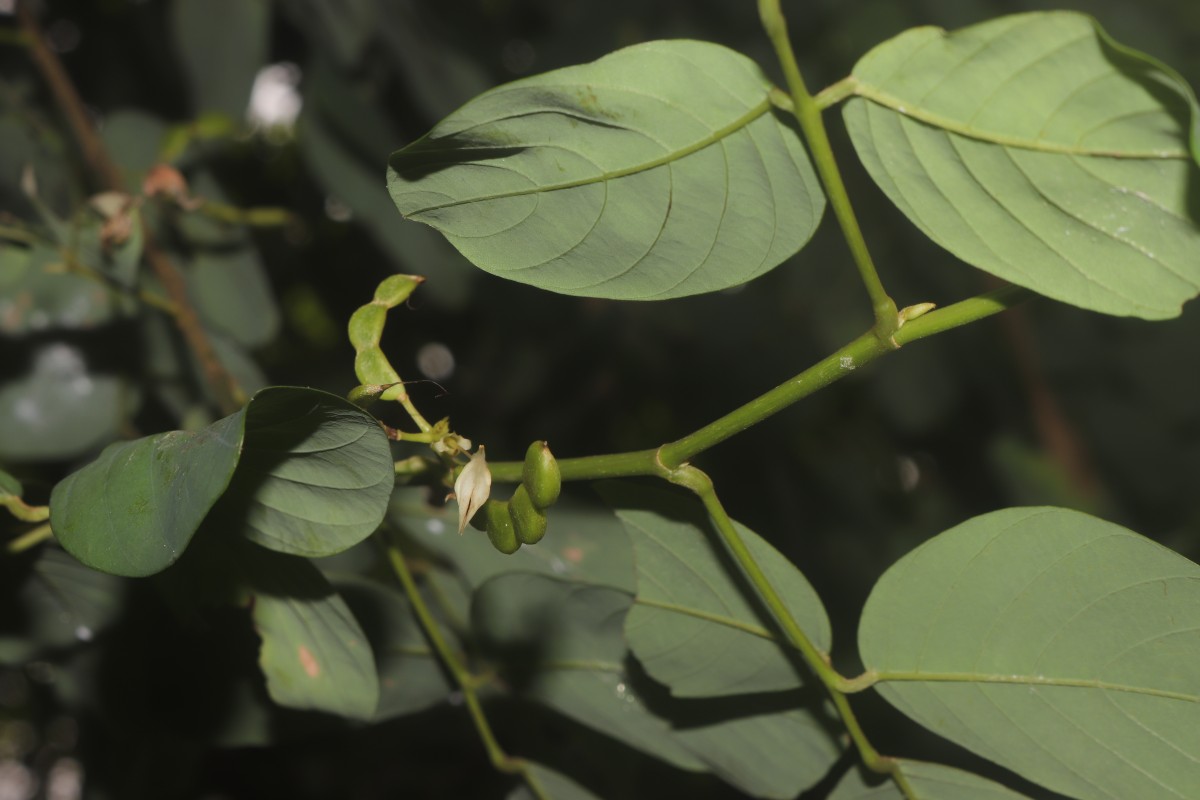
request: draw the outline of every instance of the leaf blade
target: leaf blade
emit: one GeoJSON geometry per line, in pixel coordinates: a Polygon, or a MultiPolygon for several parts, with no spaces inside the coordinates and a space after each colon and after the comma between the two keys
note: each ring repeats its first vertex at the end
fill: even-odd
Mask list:
{"type": "Polygon", "coordinates": [[[664,299],[726,288],[746,282],[779,264],[809,240],[825,205],[811,166],[794,133],[771,115],[767,81],[748,59],[713,44],[668,40],[626,48],[590,64],[559,70],[490,90],[450,115],[424,138],[391,156],[388,188],[402,216],[435,226],[473,263],[491,273],[561,293],[625,299],[664,299]]]}
{"type": "Polygon", "coordinates": [[[977,517],[927,542],[888,571],[869,597],[860,626],[859,641],[864,664],[880,678],[879,693],[919,723],[1050,788],[1075,797],[1192,796],[1200,789],[1199,689],[1194,668],[1199,648],[1200,567],[1125,529],[1076,512],[1044,509],[1011,509],[977,517]]]}

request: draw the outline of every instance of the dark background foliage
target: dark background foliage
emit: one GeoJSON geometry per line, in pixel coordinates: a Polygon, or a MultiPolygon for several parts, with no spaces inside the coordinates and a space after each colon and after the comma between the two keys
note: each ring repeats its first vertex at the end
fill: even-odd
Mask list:
{"type": "MultiPolygon", "coordinates": [[[[343,324],[381,278],[393,272],[422,273],[429,281],[389,325],[383,346],[404,376],[429,376],[412,391],[429,418],[446,417],[495,457],[518,458],[533,439],[547,439],[560,457],[641,448],[679,437],[798,372],[869,326],[869,309],[832,218],[800,256],[750,285],[716,295],[651,304],[583,300],[546,294],[475,271],[434,233],[399,219],[383,188],[386,157],[471,96],[497,83],[594,58],[637,40],[673,37],[711,39],[747,53],[777,74],[751,2],[725,0],[448,0],[438,3],[397,0],[60,0],[40,4],[40,17],[111,150],[129,171],[152,165],[167,131],[193,137],[180,162],[196,191],[240,207],[282,207],[292,222],[234,233],[217,226],[178,246],[200,312],[244,386],[309,385],[344,394],[355,382],[343,324]],[[286,64],[304,105],[294,125],[253,128],[243,114],[254,74],[266,64],[286,64]]],[[[853,674],[854,621],[873,582],[890,563],[926,538],[974,514],[1009,505],[1050,503],[1088,510],[1142,532],[1195,559],[1199,556],[1200,311],[1163,324],[1108,318],[1039,300],[1011,314],[906,349],[701,457],[733,515],[768,538],[803,569],[831,609],[841,670],[853,674]]],[[[158,583],[132,583],[101,641],[28,648],[36,624],[22,608],[33,556],[0,556],[0,762],[16,757],[43,778],[63,756],[79,760],[95,797],[496,797],[511,784],[491,771],[460,709],[446,706],[374,727],[357,728],[295,712],[277,712],[270,724],[274,747],[243,749],[215,737],[238,706],[221,687],[243,681],[257,644],[245,625],[217,614],[200,625],[182,623],[158,583]]],[[[49,295],[48,308],[72,306],[86,322],[63,327],[15,310],[0,262],[0,464],[23,480],[30,501],[44,502],[54,482],[117,438],[206,422],[214,412],[163,320],[105,311],[111,299],[76,288],[49,295]]],[[[0,19],[0,223],[33,215],[18,187],[22,167],[35,163],[43,196],[65,216],[84,199],[86,169],[7,15],[0,19]]],[[[872,46],[914,24],[953,27],[1050,4],[977,0],[825,0],[788,4],[792,33],[811,89],[839,79],[872,46]]],[[[835,113],[828,115],[850,189],[884,280],[900,304],[954,301],[990,288],[986,277],[938,250],[892,208],[856,164],[835,113]]],[[[525,752],[575,758],[618,795],[720,797],[730,792],[711,779],[677,773],[551,715],[498,706],[498,729],[525,752]]],[[[1194,86],[1200,83],[1200,6],[1191,0],[1066,2],[1095,16],[1116,37],[1175,66],[1194,86]]],[[[887,709],[864,701],[868,725],[882,750],[952,759],[887,709]]]]}

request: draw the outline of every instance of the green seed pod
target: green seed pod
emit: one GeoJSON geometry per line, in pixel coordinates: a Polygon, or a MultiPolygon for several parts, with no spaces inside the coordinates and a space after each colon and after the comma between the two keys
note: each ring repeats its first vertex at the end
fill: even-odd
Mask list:
{"type": "Polygon", "coordinates": [[[487,518],[486,530],[489,540],[496,549],[505,554],[511,554],[517,551],[522,543],[518,539],[513,519],[510,513],[508,501],[492,501],[487,503],[483,508],[487,518]]]}
{"type": "Polygon", "coordinates": [[[545,441],[534,441],[527,450],[522,473],[522,485],[527,491],[534,507],[540,510],[546,509],[557,500],[561,489],[561,474],[557,462],[545,441]]]}
{"type": "Polygon", "coordinates": [[[547,528],[547,516],[533,504],[524,484],[518,486],[509,503],[509,513],[513,520],[517,538],[524,544],[533,545],[540,541],[545,535],[547,528]]]}

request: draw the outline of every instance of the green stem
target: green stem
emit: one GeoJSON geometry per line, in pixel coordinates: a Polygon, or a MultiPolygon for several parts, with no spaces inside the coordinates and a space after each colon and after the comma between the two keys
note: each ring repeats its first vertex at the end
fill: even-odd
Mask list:
{"type": "Polygon", "coordinates": [[[786,23],[779,0],[759,0],[759,12],[765,30],[777,54],[793,101],[794,114],[807,141],[830,203],[872,303],[876,321],[875,336],[886,342],[900,328],[896,304],[883,287],[854,213],[829,140],[819,106],[807,89],[800,71],[788,36],[786,23]]]}
{"type": "MultiPolygon", "coordinates": [[[[558,460],[563,480],[590,480],[606,478],[661,475],[662,471],[677,468],[709,448],[762,421],[880,357],[896,351],[892,343],[882,340],[873,332],[868,332],[793,378],[687,436],[654,449],[558,460]]],[[[982,319],[1005,310],[1032,296],[1028,290],[1010,285],[919,316],[904,323],[894,334],[895,345],[902,345],[982,319]]],[[[520,481],[523,462],[488,462],[494,481],[511,482],[520,481]]]]}
{"type": "Polygon", "coordinates": [[[484,712],[476,690],[479,682],[460,660],[445,638],[421,595],[403,554],[398,547],[381,536],[380,540],[420,624],[436,653],[463,693],[464,701],[480,739],[484,746],[493,767],[503,773],[520,775],[538,800],[550,800],[526,761],[508,755],[500,745],[484,712]]]}
{"type": "Polygon", "coordinates": [[[51,538],[52,532],[50,524],[46,523],[33,528],[24,534],[9,542],[5,548],[8,553],[13,554],[23,552],[51,538]]]}
{"type": "Polygon", "coordinates": [[[671,482],[689,489],[701,500],[725,545],[788,640],[800,653],[807,665],[826,688],[865,766],[872,771],[891,776],[909,799],[914,800],[916,796],[895,759],[883,756],[871,744],[840,687],[845,680],[830,664],[827,655],[812,643],[756,561],[719,499],[708,475],[693,466],[685,465],[670,471],[665,477],[671,482]]]}

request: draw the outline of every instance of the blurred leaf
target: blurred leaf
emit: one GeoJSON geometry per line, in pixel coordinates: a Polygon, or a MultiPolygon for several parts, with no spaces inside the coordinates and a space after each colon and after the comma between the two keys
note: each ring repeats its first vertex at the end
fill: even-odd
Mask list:
{"type": "MultiPolygon", "coordinates": [[[[1022,800],[1025,796],[975,774],[943,765],[900,759],[899,763],[906,778],[922,800],[1022,800]]],[[[866,775],[860,766],[848,772],[830,796],[828,800],[905,800],[905,795],[892,780],[876,774],[866,775]]]]}
{"type": "Polygon", "coordinates": [[[259,551],[241,563],[251,582],[253,594],[253,620],[263,643],[259,659],[270,697],[284,707],[317,710],[366,721],[374,716],[379,700],[379,682],[366,637],[347,605],[315,567],[305,559],[259,551]]]}
{"type": "MultiPolygon", "coordinates": [[[[583,788],[564,775],[538,763],[526,760],[529,768],[543,793],[553,800],[600,800],[597,796],[583,788]]],[[[523,782],[506,796],[506,800],[537,800],[537,796],[531,792],[527,784],[523,782]]]]}
{"type": "Polygon", "coordinates": [[[39,243],[30,248],[0,245],[0,333],[16,336],[47,330],[62,329],[69,330],[93,328],[111,321],[118,313],[131,309],[131,302],[115,295],[99,280],[68,271],[60,253],[53,247],[39,243]]]}
{"type": "Polygon", "coordinates": [[[48,342],[32,352],[32,367],[28,373],[0,385],[0,460],[16,462],[60,460],[79,456],[116,437],[126,415],[135,404],[136,397],[120,377],[89,372],[82,350],[65,342],[48,342]]]}
{"type": "MultiPolygon", "coordinates": [[[[615,508],[633,543],[638,582],[637,601],[626,619],[625,633],[632,651],[651,676],[670,687],[674,696],[701,697],[792,689],[801,685],[804,668],[796,653],[782,640],[768,614],[757,605],[752,589],[726,553],[700,504],[674,494],[628,486],[607,486],[602,493],[615,508]]],[[[815,647],[827,653],[831,643],[830,623],[819,597],[803,575],[781,554],[751,530],[737,524],[746,545],[815,647]]]]}
{"type": "Polygon", "coordinates": [[[130,187],[138,186],[144,173],[157,163],[161,146],[168,129],[167,123],[159,117],[140,109],[122,109],[105,114],[104,126],[100,130],[101,137],[110,155],[123,171],[130,187]]]}
{"type": "Polygon", "coordinates": [[[1200,712],[1196,665],[1200,660],[1200,566],[1119,526],[1076,512],[1050,508],[1003,510],[971,519],[925,543],[888,570],[874,588],[863,612],[859,638],[861,656],[881,695],[920,724],[1051,789],[1077,798],[1184,797],[1200,796],[1200,712]]]}
{"type": "Polygon", "coordinates": [[[171,23],[175,47],[180,56],[191,87],[193,108],[199,111],[221,111],[235,120],[245,116],[255,75],[267,59],[272,5],[265,0],[172,0],[171,23]]]}
{"type": "MultiPolygon", "coordinates": [[[[454,689],[414,615],[407,599],[402,593],[385,587],[377,582],[351,576],[339,576],[334,579],[334,585],[363,629],[374,654],[380,689],[379,703],[372,720],[380,721],[420,711],[445,701],[454,689]]],[[[452,647],[459,648],[451,630],[443,625],[442,634],[450,638],[452,647]]]]}
{"type": "Polygon", "coordinates": [[[717,45],[680,40],[647,43],[620,50],[595,62],[517,81],[480,95],[442,121],[428,134],[390,157],[388,191],[404,217],[434,226],[475,265],[493,274],[561,293],[621,299],[664,299],[720,290],[745,283],[778,265],[806,244],[820,219],[825,199],[796,134],[775,116],[768,98],[769,83],[750,59],[717,45]]]}
{"type": "Polygon", "coordinates": [[[78,200],[79,191],[73,180],[71,160],[68,154],[69,141],[47,126],[35,124],[29,116],[8,113],[8,108],[0,118],[0,208],[20,218],[33,221],[38,215],[29,199],[21,189],[22,176],[27,167],[33,170],[41,202],[60,215],[65,214],[78,200]]]}
{"type": "Polygon", "coordinates": [[[239,523],[248,539],[280,551],[312,555],[326,554],[345,549],[370,534],[383,518],[393,477],[387,439],[373,419],[340,398],[310,389],[275,386],[257,393],[245,408],[197,432],[174,431],[111,445],[92,463],[58,483],[51,496],[51,519],[55,535],[67,550],[89,566],[120,575],[141,576],[158,572],[176,560],[219,498],[230,488],[230,497],[220,508],[222,527],[239,523]]]}
{"type": "Polygon", "coordinates": [[[123,584],[115,577],[89,569],[57,548],[44,546],[39,553],[30,574],[17,593],[17,606],[25,623],[17,631],[0,631],[0,663],[18,664],[35,658],[48,650],[89,642],[115,619],[120,610],[123,584]]]}
{"type": "Polygon", "coordinates": [[[314,43],[314,50],[329,54],[337,63],[340,68],[351,69],[361,61],[369,43],[378,31],[378,15],[380,6],[372,0],[287,0],[279,5],[314,43]]]}
{"type": "Polygon", "coordinates": [[[363,103],[354,88],[320,63],[311,69],[314,88],[307,93],[298,128],[298,145],[314,175],[327,192],[351,209],[353,219],[361,222],[379,246],[394,260],[393,269],[398,272],[417,272],[430,278],[423,291],[438,302],[451,307],[459,306],[466,301],[471,273],[462,257],[434,232],[422,226],[400,224],[385,187],[380,182],[377,166],[400,139],[400,135],[391,129],[375,107],[363,103]],[[353,137],[338,127],[338,119],[356,130],[353,137]]]}
{"type": "Polygon", "coordinates": [[[914,28],[872,50],[854,66],[852,81],[856,95],[843,112],[855,147],[878,186],[926,235],[961,259],[999,277],[1061,301],[1104,313],[1156,319],[1178,316],[1182,303],[1200,291],[1200,239],[1189,194],[1200,152],[1196,102],[1192,92],[1173,70],[1142,54],[1112,42],[1090,17],[1070,11],[1006,16],[951,33],[930,27],[914,28]]]}
{"type": "Polygon", "coordinates": [[[228,250],[203,250],[195,256],[187,270],[188,286],[197,308],[208,325],[229,335],[234,341],[248,348],[262,347],[274,339],[280,329],[280,314],[271,285],[255,250],[245,247],[228,250]]]}

